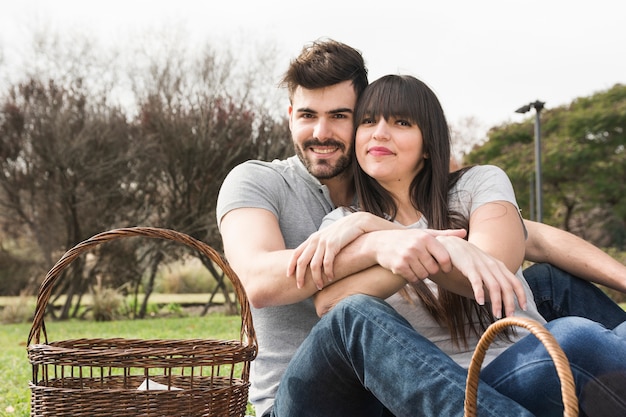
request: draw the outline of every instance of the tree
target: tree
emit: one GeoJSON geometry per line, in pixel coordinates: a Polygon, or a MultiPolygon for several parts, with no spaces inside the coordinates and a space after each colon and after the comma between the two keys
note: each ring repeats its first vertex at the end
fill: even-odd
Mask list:
{"type": "MultiPolygon", "coordinates": [[[[53,80],[46,83],[32,79],[13,88],[3,106],[0,121],[0,157],[1,171],[0,182],[3,192],[1,202],[3,223],[9,232],[16,236],[26,233],[38,244],[41,261],[46,265],[51,265],[61,249],[70,247],[96,233],[128,220],[127,215],[135,197],[128,187],[134,181],[128,169],[136,152],[125,117],[118,108],[112,108],[100,102],[91,101],[79,78],[68,88],[57,85],[53,80]]],[[[67,317],[73,294],[82,294],[84,289],[81,266],[77,265],[75,273],[64,288],[68,301],[62,315],[67,317]]]]}
{"type": "MultiPolygon", "coordinates": [[[[167,33],[148,55],[131,52],[128,83],[121,78],[117,64],[128,57],[103,52],[88,40],[66,42],[58,36],[35,35],[33,64],[24,81],[15,83],[0,100],[0,208],[0,224],[12,237],[28,237],[35,247],[33,255],[42,271],[46,271],[63,252],[97,233],[117,227],[140,225],[167,227],[189,234],[219,249],[221,244],[215,218],[215,206],[218,190],[227,172],[243,160],[281,158],[293,152],[286,118],[276,116],[273,95],[267,94],[271,72],[259,71],[259,66],[239,65],[231,51],[236,50],[240,59],[243,48],[228,48],[219,53],[208,44],[198,52],[189,53],[183,46],[191,43],[167,33]],[[133,86],[130,101],[128,91],[126,85],[133,86]]],[[[73,299],[76,314],[82,295],[97,281],[107,286],[132,288],[136,294],[141,290],[147,292],[138,315],[144,315],[156,272],[160,264],[186,255],[183,248],[173,248],[169,242],[133,242],[101,246],[89,262],[75,262],[57,293],[69,295],[60,317],[68,317],[73,299]],[[149,271],[147,280],[140,271],[149,271]]],[[[263,48],[258,57],[247,57],[248,61],[262,63],[266,71],[272,67],[272,48],[263,48]]],[[[221,285],[220,274],[208,260],[203,260],[221,285]]]]}
{"type": "MultiPolygon", "coordinates": [[[[542,163],[544,207],[546,221],[578,234],[599,245],[624,247],[626,239],[626,87],[618,84],[608,90],[574,100],[570,105],[542,111],[542,163]]],[[[533,121],[529,120],[522,123],[499,126],[489,131],[489,140],[482,146],[473,150],[468,157],[470,163],[492,163],[504,168],[512,179],[521,208],[529,207],[531,193],[526,192],[534,176],[534,144],[533,121]]]]}
{"type": "MultiPolygon", "coordinates": [[[[176,54],[168,55],[167,59],[152,63],[149,73],[154,83],[142,83],[148,86],[145,97],[141,102],[137,124],[149,163],[145,168],[141,185],[155,191],[155,210],[151,218],[152,223],[184,232],[201,240],[216,248],[221,248],[221,241],[215,220],[215,206],[220,185],[228,172],[236,165],[248,159],[264,159],[281,157],[293,151],[286,121],[271,117],[267,109],[254,102],[252,87],[256,84],[247,78],[232,80],[234,63],[229,59],[219,60],[215,52],[206,49],[203,55],[186,59],[176,54]]],[[[224,283],[211,263],[206,260],[205,265],[216,277],[220,286],[224,283]]],[[[148,295],[153,288],[154,273],[143,288],[148,295]]],[[[145,301],[139,314],[145,314],[145,301]]],[[[228,302],[226,287],[221,286],[228,302]]]]}

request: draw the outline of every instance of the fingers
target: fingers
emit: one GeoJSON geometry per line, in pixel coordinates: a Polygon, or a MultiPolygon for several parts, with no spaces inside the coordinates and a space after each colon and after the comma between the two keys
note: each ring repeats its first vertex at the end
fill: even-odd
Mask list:
{"type": "Polygon", "coordinates": [[[509,271],[503,263],[499,263],[501,274],[493,289],[488,289],[490,292],[490,296],[494,292],[501,294],[501,295],[492,300],[494,313],[494,316],[498,318],[502,317],[502,306],[506,317],[513,316],[516,310],[516,298],[519,305],[523,310],[526,310],[526,294],[523,285],[516,275],[509,271]]]}
{"type": "Polygon", "coordinates": [[[288,277],[295,274],[296,284],[297,288],[303,288],[305,282],[306,272],[310,262],[315,254],[315,247],[310,244],[310,240],[314,237],[312,236],[296,248],[294,250],[290,259],[286,272],[288,277]]]}
{"type": "MultiPolygon", "coordinates": [[[[297,269],[297,263],[301,255],[305,248],[305,242],[299,246],[294,250],[287,266],[286,275],[290,276],[296,273],[297,269]]],[[[300,288],[302,283],[296,279],[297,286],[300,288]]]]}
{"type": "Polygon", "coordinates": [[[426,266],[431,276],[441,271],[445,273],[452,271],[453,266],[451,257],[449,252],[441,242],[436,239],[434,239],[428,243],[428,252],[431,256],[433,263],[428,263],[426,266]]]}
{"type": "Polygon", "coordinates": [[[315,233],[293,251],[286,272],[288,277],[295,274],[297,288],[303,288],[305,284],[307,270],[310,270],[312,280],[319,291],[324,287],[326,281],[332,281],[333,277],[332,273],[335,254],[333,250],[327,247],[328,245],[324,239],[321,239],[319,234],[315,233]],[[330,271],[330,274],[325,271],[330,271]]]}
{"type": "Polygon", "coordinates": [[[453,264],[469,281],[474,298],[478,304],[483,305],[487,299],[491,302],[492,314],[497,318],[502,318],[503,312],[507,316],[513,315],[516,309],[516,297],[521,308],[526,309],[526,294],[521,280],[500,260],[484,252],[472,244],[462,239],[440,236],[436,239],[444,244],[450,254],[453,264]]]}
{"type": "Polygon", "coordinates": [[[498,319],[502,318],[503,308],[505,316],[513,316],[516,310],[516,298],[520,307],[525,311],[527,300],[523,285],[516,275],[509,271],[504,264],[499,261],[494,260],[487,269],[480,274],[480,277],[472,277],[470,279],[476,300],[482,306],[485,301],[485,288],[487,292],[491,303],[493,316],[498,319]]]}
{"type": "Polygon", "coordinates": [[[415,283],[439,272],[440,266],[437,260],[429,252],[424,252],[414,256],[400,256],[390,265],[389,269],[393,273],[400,276],[408,282],[415,283]]]}
{"type": "Polygon", "coordinates": [[[425,232],[435,237],[440,236],[452,236],[461,238],[465,238],[467,234],[467,230],[463,229],[446,229],[442,230],[434,229],[423,229],[425,232]]]}
{"type": "MultiPolygon", "coordinates": [[[[311,273],[311,277],[316,286],[317,289],[320,290],[324,287],[323,272],[323,268],[324,252],[320,250],[319,246],[315,247],[312,247],[313,255],[308,265],[310,269],[311,273]]],[[[301,273],[303,277],[306,273],[307,266],[305,263],[301,268],[301,273]]]]}

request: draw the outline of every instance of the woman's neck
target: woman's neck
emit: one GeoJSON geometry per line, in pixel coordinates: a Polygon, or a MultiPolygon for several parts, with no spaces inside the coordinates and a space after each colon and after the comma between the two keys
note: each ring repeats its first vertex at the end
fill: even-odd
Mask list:
{"type": "Polygon", "coordinates": [[[408,226],[413,224],[420,220],[422,216],[421,212],[414,207],[406,191],[401,198],[393,197],[397,207],[397,211],[395,220],[399,223],[403,225],[408,226]]]}

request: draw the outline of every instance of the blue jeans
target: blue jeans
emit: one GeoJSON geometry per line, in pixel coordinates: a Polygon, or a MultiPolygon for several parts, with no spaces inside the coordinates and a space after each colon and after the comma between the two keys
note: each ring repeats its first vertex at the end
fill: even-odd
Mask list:
{"type": "MultiPolygon", "coordinates": [[[[317,324],[295,354],[280,383],[271,415],[279,417],[305,416],[328,417],[361,417],[393,415],[398,416],[463,416],[463,411],[467,371],[427,339],[418,334],[404,318],[385,302],[377,298],[363,295],[356,295],[344,299],[317,324]]],[[[498,392],[487,384],[480,384],[478,394],[478,415],[498,417],[507,416],[532,416],[530,412],[508,397],[498,392]]]]}
{"type": "Polygon", "coordinates": [[[595,285],[589,282],[573,276],[566,272],[549,264],[535,264],[525,269],[523,273],[533,293],[539,313],[548,321],[561,317],[572,316],[585,317],[602,324],[611,330],[626,320],[626,312],[595,285]]]}
{"type": "MultiPolygon", "coordinates": [[[[546,326],[555,337],[568,358],[573,373],[580,410],[580,416],[595,417],[617,417],[626,416],[626,322],[610,331],[600,324],[584,318],[576,317],[566,317],[549,322],[546,326]]],[[[562,399],[556,371],[553,363],[543,345],[533,336],[529,335],[511,346],[485,367],[481,373],[481,380],[493,387],[503,394],[521,404],[538,416],[563,416],[562,399]]]]}

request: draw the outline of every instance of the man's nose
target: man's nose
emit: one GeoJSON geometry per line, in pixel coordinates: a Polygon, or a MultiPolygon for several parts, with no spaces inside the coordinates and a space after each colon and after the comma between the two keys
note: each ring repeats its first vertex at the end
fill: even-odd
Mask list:
{"type": "Polygon", "coordinates": [[[332,138],[332,132],[331,123],[327,119],[323,118],[319,118],[315,126],[313,134],[314,137],[319,140],[324,140],[332,138]]]}

